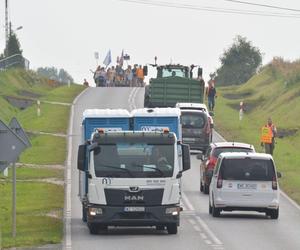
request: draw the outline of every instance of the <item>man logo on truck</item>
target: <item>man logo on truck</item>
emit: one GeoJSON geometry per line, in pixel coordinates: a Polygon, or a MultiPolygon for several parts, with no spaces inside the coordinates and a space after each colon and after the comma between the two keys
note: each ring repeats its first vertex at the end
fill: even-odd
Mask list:
{"type": "Polygon", "coordinates": [[[142,201],[144,200],[144,196],[142,195],[125,195],[124,197],[124,201],[142,201]]]}

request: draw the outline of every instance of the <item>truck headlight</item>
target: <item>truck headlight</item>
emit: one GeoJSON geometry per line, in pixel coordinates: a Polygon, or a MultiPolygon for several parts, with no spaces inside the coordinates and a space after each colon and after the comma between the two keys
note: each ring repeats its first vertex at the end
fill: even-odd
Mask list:
{"type": "Polygon", "coordinates": [[[180,208],[178,207],[169,207],[171,208],[166,208],[165,214],[166,213],[167,214],[171,214],[175,216],[179,214],[180,208]]]}
{"type": "Polygon", "coordinates": [[[96,208],[90,207],[89,210],[89,214],[92,216],[94,216],[103,214],[103,212],[102,208],[96,208]]]}

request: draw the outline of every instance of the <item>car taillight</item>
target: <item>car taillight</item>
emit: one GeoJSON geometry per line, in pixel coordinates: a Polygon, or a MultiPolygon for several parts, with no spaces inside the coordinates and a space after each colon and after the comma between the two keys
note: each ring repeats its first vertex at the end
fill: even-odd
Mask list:
{"type": "Polygon", "coordinates": [[[217,158],[213,157],[212,156],[209,160],[208,164],[207,165],[208,168],[214,168],[216,164],[217,160],[217,158]]]}
{"type": "Polygon", "coordinates": [[[217,188],[222,188],[223,180],[220,174],[218,175],[217,184],[217,188]]]}
{"type": "Polygon", "coordinates": [[[278,189],[277,180],[276,176],[274,176],[272,180],[272,188],[273,190],[277,190],[278,189]]]}
{"type": "Polygon", "coordinates": [[[205,129],[206,134],[210,134],[211,130],[211,126],[209,121],[207,124],[206,122],[205,129]]]}

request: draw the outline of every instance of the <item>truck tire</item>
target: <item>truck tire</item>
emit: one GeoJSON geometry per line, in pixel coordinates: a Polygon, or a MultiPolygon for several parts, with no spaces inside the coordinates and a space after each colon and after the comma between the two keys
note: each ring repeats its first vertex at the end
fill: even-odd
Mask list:
{"type": "Polygon", "coordinates": [[[145,86],[144,102],[144,106],[145,108],[149,107],[149,98],[150,100],[149,93],[149,86],[145,86]]]}
{"type": "Polygon", "coordinates": [[[82,203],[82,220],[83,222],[87,222],[87,210],[82,203]]]}
{"type": "Polygon", "coordinates": [[[168,234],[177,234],[178,231],[177,226],[177,225],[178,224],[175,223],[167,225],[167,228],[168,234]]]}
{"type": "Polygon", "coordinates": [[[92,234],[93,235],[98,234],[98,225],[93,223],[89,224],[88,223],[88,227],[91,235],[92,234]]]}

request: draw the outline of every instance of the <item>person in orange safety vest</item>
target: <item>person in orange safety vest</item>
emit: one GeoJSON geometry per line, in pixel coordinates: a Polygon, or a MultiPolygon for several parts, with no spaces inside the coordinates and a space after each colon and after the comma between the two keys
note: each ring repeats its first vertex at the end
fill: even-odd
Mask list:
{"type": "Polygon", "coordinates": [[[273,155],[273,153],[275,146],[275,138],[277,134],[277,130],[275,125],[272,123],[272,119],[270,118],[268,118],[267,124],[262,127],[261,132],[261,138],[260,136],[261,146],[265,146],[265,153],[273,155]]]}

